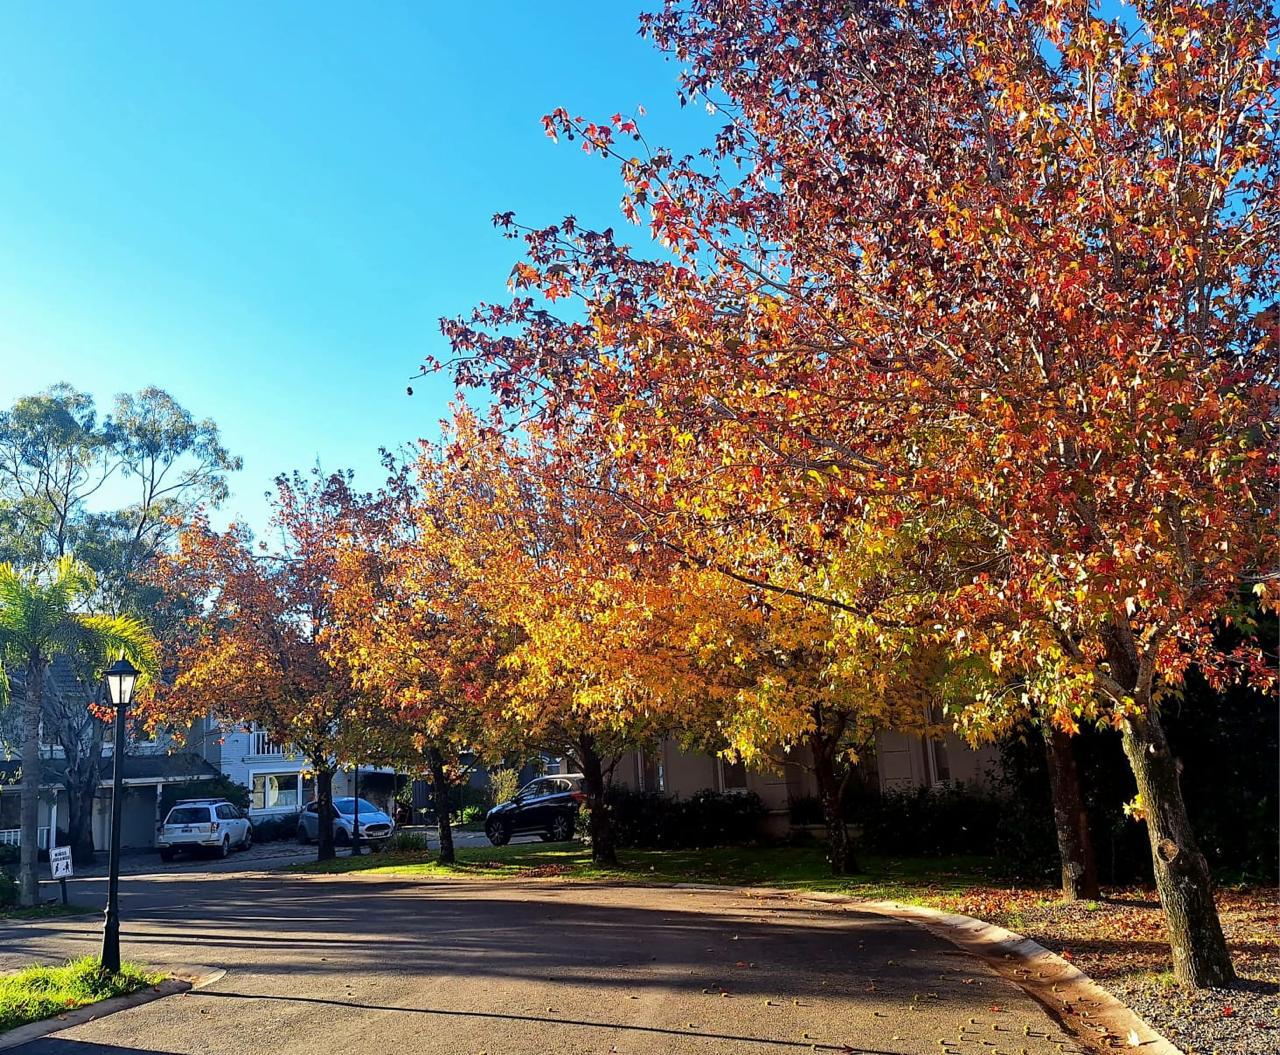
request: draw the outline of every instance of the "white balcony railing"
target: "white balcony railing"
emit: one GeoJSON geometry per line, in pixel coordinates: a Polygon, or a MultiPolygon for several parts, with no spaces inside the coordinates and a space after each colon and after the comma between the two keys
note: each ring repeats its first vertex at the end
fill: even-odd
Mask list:
{"type": "MultiPolygon", "coordinates": [[[[21,844],[21,829],[12,829],[0,830],[0,845],[12,845],[17,846],[21,844]]],[[[49,827],[38,827],[37,846],[41,849],[48,849],[49,827]]]]}
{"type": "Polygon", "coordinates": [[[268,733],[264,731],[258,730],[251,733],[250,751],[252,755],[280,756],[287,753],[285,748],[271,740],[268,733]]]}

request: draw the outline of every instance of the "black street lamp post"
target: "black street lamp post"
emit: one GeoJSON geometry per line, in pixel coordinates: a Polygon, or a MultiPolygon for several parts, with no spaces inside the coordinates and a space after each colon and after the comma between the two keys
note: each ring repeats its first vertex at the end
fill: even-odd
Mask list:
{"type": "Polygon", "coordinates": [[[118,894],[120,846],[121,839],[125,740],[125,712],[132,701],[134,689],[139,672],[123,656],[104,672],[109,700],[115,709],[112,806],[110,842],[108,892],[103,935],[101,962],[103,969],[114,974],[120,971],[118,894]]]}

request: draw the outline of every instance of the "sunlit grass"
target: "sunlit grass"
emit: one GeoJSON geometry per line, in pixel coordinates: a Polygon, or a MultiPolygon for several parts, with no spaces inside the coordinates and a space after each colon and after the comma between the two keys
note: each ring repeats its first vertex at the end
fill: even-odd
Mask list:
{"type": "Polygon", "coordinates": [[[458,849],[454,866],[441,865],[431,853],[388,854],[293,866],[289,871],[330,874],[358,871],[365,874],[412,876],[436,879],[554,878],[564,880],[662,884],[683,882],[837,892],[868,898],[918,901],[963,890],[990,879],[991,859],[977,857],[923,858],[893,858],[865,855],[860,863],[864,871],[852,876],[832,876],[820,846],[731,847],[685,850],[620,850],[617,869],[594,865],[588,849],[577,844],[521,844],[502,847],[458,849]]]}
{"type": "Polygon", "coordinates": [[[163,981],[163,976],[133,964],[124,964],[117,975],[103,972],[97,957],[85,957],[59,966],[32,966],[12,974],[0,975],[0,1033],[24,1024],[48,1018],[88,1004],[137,991],[163,981]]]}

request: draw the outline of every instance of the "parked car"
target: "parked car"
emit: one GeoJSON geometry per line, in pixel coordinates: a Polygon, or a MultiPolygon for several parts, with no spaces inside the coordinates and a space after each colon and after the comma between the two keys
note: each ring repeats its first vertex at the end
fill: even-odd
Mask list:
{"type": "Polygon", "coordinates": [[[545,841],[567,841],[573,837],[578,810],[586,798],[581,773],[537,778],[519,791],[513,799],[496,805],[486,813],[485,833],[494,846],[505,845],[514,834],[537,833],[545,841]]]}
{"type": "Polygon", "coordinates": [[[228,801],[220,799],[191,799],[180,801],[172,807],[162,824],[158,827],[156,843],[161,859],[170,863],[179,851],[209,851],[221,857],[227,857],[232,848],[246,849],[253,844],[254,833],[252,823],[240,809],[228,801]]]}
{"type": "MultiPolygon", "coordinates": [[[[357,805],[361,840],[378,850],[395,831],[394,821],[383,811],[363,798],[344,797],[334,799],[332,805],[333,838],[336,845],[347,845],[351,843],[356,822],[357,805]]],[[[314,800],[304,808],[299,817],[297,832],[298,840],[305,843],[317,841],[319,834],[319,803],[314,800]]]]}

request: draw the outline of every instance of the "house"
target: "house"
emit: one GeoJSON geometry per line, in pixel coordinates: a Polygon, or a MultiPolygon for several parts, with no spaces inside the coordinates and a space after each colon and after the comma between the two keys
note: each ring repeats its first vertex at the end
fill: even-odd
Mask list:
{"type": "MultiPolygon", "coordinates": [[[[124,759],[121,846],[129,850],[154,847],[156,825],[162,820],[161,802],[165,786],[216,777],[216,770],[188,751],[170,754],[127,754],[124,759]]],[[[65,830],[68,813],[65,766],[60,758],[42,759],[38,847],[48,849],[51,829],[63,833],[55,837],[55,843],[65,841],[65,830]]],[[[16,759],[0,760],[0,843],[18,844],[20,840],[20,764],[16,759]]],[[[113,772],[108,748],[104,753],[101,779],[93,802],[91,828],[95,848],[103,849],[109,844],[113,772]]]]}
{"type": "MultiPolygon", "coordinates": [[[[249,790],[249,817],[256,820],[292,817],[315,797],[315,783],[309,764],[301,755],[273,741],[267,732],[250,723],[226,727],[212,717],[194,725],[187,738],[187,748],[198,755],[215,770],[249,790]]],[[[390,767],[363,766],[341,770],[334,774],[333,793],[335,797],[355,795],[357,784],[361,797],[390,812],[401,780],[390,767]]]]}
{"type": "MultiPolygon", "coordinates": [[[[173,742],[162,737],[150,740],[131,739],[125,759],[122,846],[133,848],[152,847],[164,787],[216,776],[216,771],[195,753],[174,750],[173,742]]],[[[93,700],[92,692],[81,683],[71,663],[62,655],[54,657],[45,674],[46,724],[60,712],[82,723],[77,727],[84,751],[98,751],[97,778],[90,822],[95,847],[104,848],[109,842],[112,786],[112,746],[108,728],[90,717],[89,708],[93,700]]],[[[0,735],[0,843],[18,844],[20,840],[20,774],[19,747],[13,720],[21,713],[26,679],[20,674],[10,678],[12,693],[4,735],[0,735]]],[[[62,744],[44,740],[42,727],[38,846],[47,850],[51,833],[65,832],[69,812],[66,752],[62,744]]]]}
{"type": "MultiPolygon", "coordinates": [[[[161,819],[161,801],[166,786],[216,778],[222,773],[249,789],[251,816],[266,817],[296,814],[314,794],[302,761],[271,742],[266,734],[251,727],[226,734],[213,720],[197,722],[182,742],[163,734],[149,740],[139,739],[131,728],[124,768],[125,799],[123,805],[122,846],[131,849],[153,848],[156,828],[161,819]]],[[[47,669],[44,695],[47,725],[59,711],[82,724],[83,750],[98,752],[98,785],[92,804],[91,831],[95,847],[101,850],[109,844],[112,788],[111,728],[89,717],[94,691],[81,682],[68,659],[56,655],[47,669]]],[[[20,745],[16,727],[24,696],[23,672],[11,676],[12,698],[0,736],[0,843],[17,844],[20,840],[20,745]]],[[[51,831],[65,833],[69,816],[66,750],[52,738],[41,744],[41,793],[38,846],[47,849],[51,831]]],[[[385,794],[386,770],[373,775],[361,772],[361,795],[389,801],[395,793],[385,794]]],[[[350,773],[335,778],[335,795],[349,794],[354,782],[350,773]]]]}
{"type": "MultiPolygon", "coordinates": [[[[771,768],[750,768],[714,755],[685,751],[674,740],[664,740],[651,750],[629,752],[614,770],[614,781],[627,787],[686,797],[703,790],[757,793],[767,809],[766,832],[774,836],[784,836],[791,827],[791,804],[818,796],[807,748],[779,754],[771,768]]],[[[940,739],[902,733],[880,733],[874,751],[862,766],[866,779],[884,792],[954,783],[983,784],[999,754],[989,746],[974,751],[952,732],[940,739]]]]}

